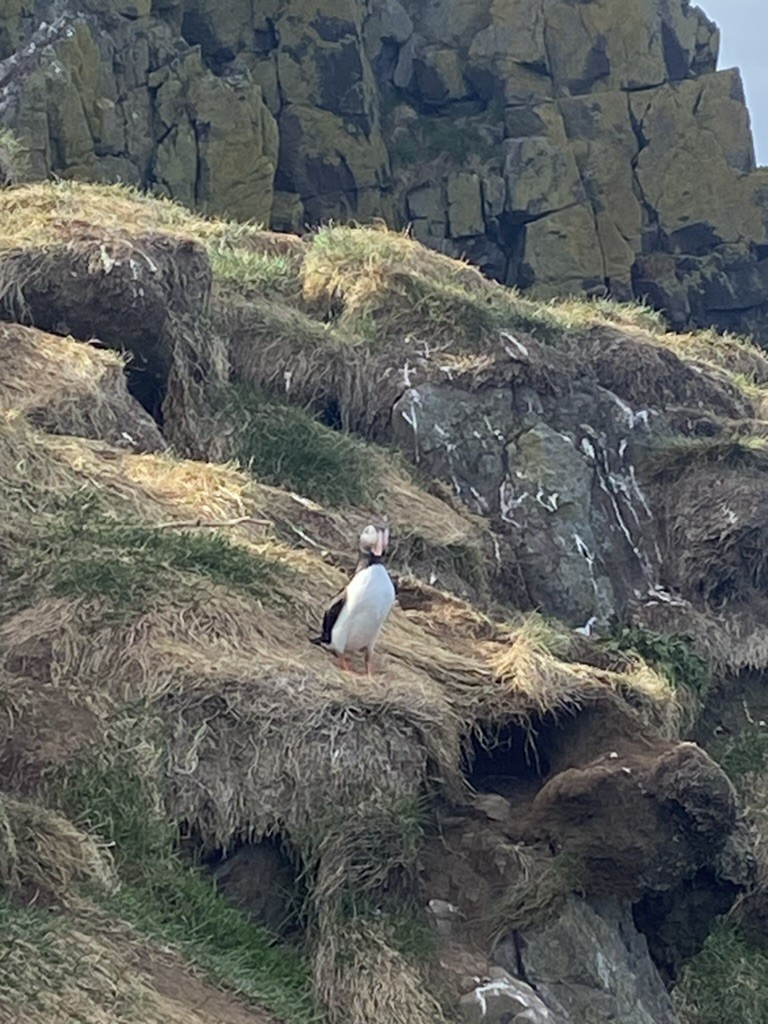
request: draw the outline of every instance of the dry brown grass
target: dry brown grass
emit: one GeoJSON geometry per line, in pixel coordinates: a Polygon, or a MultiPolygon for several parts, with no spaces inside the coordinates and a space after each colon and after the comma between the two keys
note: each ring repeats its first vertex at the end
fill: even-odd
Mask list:
{"type": "Polygon", "coordinates": [[[15,410],[24,414],[31,423],[51,432],[104,440],[130,448],[147,451],[162,450],[165,446],[162,437],[151,419],[129,395],[126,386],[124,359],[118,353],[16,324],[0,324],[0,411],[15,410]]]}
{"type": "Polygon", "coordinates": [[[79,887],[85,884],[96,886],[107,892],[114,890],[117,884],[109,851],[92,837],[77,829],[64,818],[36,804],[0,795],[0,885],[10,893],[23,889],[27,898],[34,900],[41,898],[67,902],[75,896],[79,887]]]}
{"type": "Polygon", "coordinates": [[[242,243],[258,250],[258,241],[264,239],[263,251],[268,251],[276,236],[254,225],[206,219],[167,199],[149,195],[127,186],[92,184],[63,180],[26,184],[0,191],[0,249],[29,248],[68,242],[83,235],[114,231],[138,234],[157,230],[176,237],[209,240],[216,245],[242,243]]]}
{"type": "MultiPolygon", "coordinates": [[[[9,758],[0,835],[0,874],[18,889],[24,877],[57,893],[72,891],[103,854],[55,814],[34,818],[20,794],[54,798],[49,779],[92,752],[109,761],[118,741],[120,716],[131,715],[141,740],[120,749],[130,769],[161,797],[168,820],[185,823],[211,849],[272,834],[288,840],[305,866],[317,989],[334,1019],[441,1022],[443,1016],[414,968],[377,925],[343,918],[345,896],[373,896],[417,868],[408,808],[437,790],[459,801],[466,796],[463,755],[472,741],[514,722],[574,711],[594,701],[619,703],[643,725],[674,735],[681,711],[670,684],[639,661],[614,672],[577,662],[566,635],[533,616],[500,622],[435,587],[407,579],[405,606],[394,610],[381,636],[373,679],[340,672],[329,655],[310,644],[325,604],[345,583],[358,530],[372,517],[389,516],[394,559],[406,575],[416,562],[438,564],[440,582],[451,577],[444,553],[482,565],[488,540],[484,526],[422,490],[394,460],[372,452],[382,487],[365,506],[328,509],[296,494],[259,484],[231,465],[130,453],[99,440],[46,435],[31,424],[44,408],[83,434],[120,362],[76,344],[22,333],[16,355],[27,353],[0,385],[0,707],[0,756],[29,740],[21,758],[9,758]],[[166,535],[191,546],[199,535],[227,537],[226,552],[266,570],[258,590],[159,556],[151,578],[135,574],[134,551],[118,545],[125,522],[141,540],[166,535]],[[69,575],[66,589],[55,586],[62,563],[79,559],[89,570],[133,572],[127,600],[69,575]],[[61,546],[62,508],[84,496],[99,499],[93,532],[108,539],[107,556],[75,522],[67,550],[61,546]],[[33,679],[37,698],[59,698],[61,736],[34,742],[43,727],[27,692],[33,679]],[[35,836],[59,857],[39,857],[35,836]]],[[[100,245],[98,234],[135,240],[155,231],[202,243],[216,273],[213,319],[194,322],[176,309],[163,335],[172,359],[166,423],[177,446],[204,459],[230,456],[228,427],[210,415],[210,385],[227,379],[228,355],[240,380],[315,410],[335,402],[344,425],[375,437],[408,380],[459,379],[467,383],[524,380],[555,392],[577,373],[594,374],[589,332],[627,326],[654,357],[667,342],[645,312],[621,313],[599,304],[536,304],[491,284],[472,268],[427,251],[403,235],[369,229],[325,228],[307,242],[287,243],[257,228],[202,220],[179,207],[120,188],[60,183],[0,192],[0,250],[100,245]],[[501,330],[520,332],[526,343],[509,352],[501,330]]],[[[103,965],[91,1005],[76,982],[55,976],[44,992],[95,1024],[111,1019],[177,1020],[133,979],[125,990],[134,1007],[107,1017],[101,992],[115,986],[112,952],[85,929],[74,940],[103,965]]],[[[747,373],[760,388],[764,371],[733,346],[708,369],[707,383],[729,397],[722,373],[747,373]]],[[[45,958],[32,957],[15,998],[38,985],[45,958]]],[[[56,938],[50,964],[71,954],[70,936],[56,938]]],[[[46,1002],[32,1024],[56,1019],[46,1002]]],[[[704,356],[691,348],[675,371],[704,356]]]]}
{"type": "Polygon", "coordinates": [[[320,1001],[327,1006],[331,1021],[344,1021],[350,1024],[367,1024],[372,1021],[386,1021],[395,1024],[445,1024],[446,1019],[437,1001],[430,995],[426,981],[417,967],[393,947],[391,938],[382,925],[358,921],[341,928],[328,928],[320,944],[321,953],[316,963],[315,981],[320,1001]]]}
{"type": "MultiPolygon", "coordinates": [[[[372,681],[338,671],[326,654],[306,642],[318,623],[319,607],[343,585],[344,577],[311,546],[301,551],[276,538],[291,511],[291,499],[284,496],[272,529],[248,521],[228,529],[228,536],[246,552],[267,556],[291,571],[288,581],[280,580],[270,604],[210,583],[190,595],[181,576],[162,602],[124,620],[112,621],[93,597],[44,597],[7,615],[0,625],[2,667],[64,684],[105,714],[122,704],[140,701],[156,706],[170,738],[168,791],[172,818],[193,822],[211,845],[222,845],[240,833],[264,834],[285,826],[297,834],[310,834],[318,805],[359,808],[362,792],[371,806],[384,806],[421,790],[429,761],[454,792],[461,791],[461,745],[479,723],[491,725],[600,698],[630,696],[646,719],[661,720],[674,711],[674,696],[659,678],[633,671],[618,676],[558,660],[525,621],[511,634],[497,627],[492,638],[478,638],[476,619],[455,599],[434,597],[429,610],[394,611],[379,644],[379,673],[372,681]],[[354,772],[338,772],[336,761],[356,767],[354,772]],[[338,752],[329,763],[328,746],[338,752]]],[[[173,461],[168,457],[134,456],[74,439],[46,438],[13,421],[5,425],[0,460],[11,486],[4,516],[12,543],[22,533],[17,502],[22,496],[44,514],[37,497],[93,488],[117,509],[136,508],[148,522],[172,519],[269,518],[276,493],[257,487],[234,470],[173,461]]],[[[331,517],[331,528],[340,532],[343,520],[338,512],[331,517]]]]}

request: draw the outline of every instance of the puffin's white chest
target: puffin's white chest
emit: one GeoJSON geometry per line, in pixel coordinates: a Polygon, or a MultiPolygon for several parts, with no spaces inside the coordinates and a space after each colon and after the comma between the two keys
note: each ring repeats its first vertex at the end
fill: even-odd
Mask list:
{"type": "Polygon", "coordinates": [[[331,648],[340,654],[346,651],[372,650],[377,636],[395,601],[395,589],[387,571],[382,564],[375,564],[357,573],[347,586],[344,604],[331,633],[331,648]]]}

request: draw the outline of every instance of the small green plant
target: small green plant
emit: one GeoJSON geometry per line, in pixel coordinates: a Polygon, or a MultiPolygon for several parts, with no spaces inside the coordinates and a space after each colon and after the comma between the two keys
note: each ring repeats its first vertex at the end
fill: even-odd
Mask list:
{"type": "Polygon", "coordinates": [[[24,177],[28,170],[29,162],[29,152],[18,137],[10,129],[0,128],[0,186],[18,184],[24,177]]]}
{"type": "Polygon", "coordinates": [[[711,683],[711,670],[706,660],[694,652],[690,638],[677,634],[661,634],[642,626],[625,626],[620,628],[610,637],[601,642],[607,650],[622,654],[637,654],[663,675],[676,687],[686,687],[700,697],[705,696],[711,683]]]}
{"type": "Polygon", "coordinates": [[[768,763],[768,733],[763,732],[743,735],[729,742],[717,755],[717,761],[735,783],[745,775],[762,771],[768,763]]]}
{"type": "Polygon", "coordinates": [[[255,390],[244,388],[232,388],[226,404],[226,415],[237,428],[238,444],[238,458],[242,466],[263,482],[293,490],[311,499],[333,506],[347,504],[363,504],[372,497],[375,484],[373,463],[366,445],[352,435],[326,427],[307,411],[268,399],[255,390]]]}
{"type": "Polygon", "coordinates": [[[753,1024],[765,1024],[768,1020],[768,951],[749,942],[732,922],[721,921],[709,935],[702,950],[685,965],[674,993],[674,998],[682,1024],[720,1024],[727,1019],[753,1024]]]}

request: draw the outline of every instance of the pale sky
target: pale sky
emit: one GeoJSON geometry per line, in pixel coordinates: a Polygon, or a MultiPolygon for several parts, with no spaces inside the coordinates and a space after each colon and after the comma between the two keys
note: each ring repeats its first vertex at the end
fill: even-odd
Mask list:
{"type": "Polygon", "coordinates": [[[768,46],[768,0],[698,0],[698,4],[721,29],[720,70],[736,66],[741,69],[750,114],[758,164],[768,166],[768,62],[765,57],[768,46]]]}

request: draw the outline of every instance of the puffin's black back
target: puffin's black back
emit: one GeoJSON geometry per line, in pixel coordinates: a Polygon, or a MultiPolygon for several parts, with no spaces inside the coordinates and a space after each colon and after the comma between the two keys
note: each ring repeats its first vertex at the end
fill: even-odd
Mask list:
{"type": "Polygon", "coordinates": [[[344,603],[345,596],[345,592],[341,592],[331,603],[326,610],[323,617],[321,636],[316,638],[310,638],[310,642],[317,645],[324,644],[330,644],[332,637],[332,630],[338,618],[344,603]]]}

